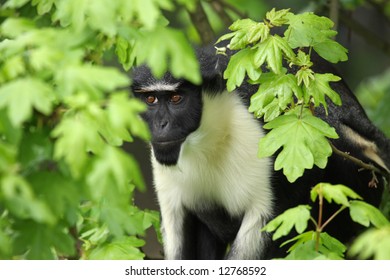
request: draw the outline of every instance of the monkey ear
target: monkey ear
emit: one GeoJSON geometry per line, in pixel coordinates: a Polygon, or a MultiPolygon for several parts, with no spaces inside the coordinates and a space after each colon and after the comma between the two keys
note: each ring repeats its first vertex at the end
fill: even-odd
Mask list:
{"type": "Polygon", "coordinates": [[[223,91],[226,86],[226,82],[223,77],[223,74],[227,66],[228,62],[228,57],[224,55],[217,54],[214,45],[206,47],[197,50],[197,55],[200,67],[202,78],[202,86],[203,90],[207,91],[216,92],[223,91]]]}

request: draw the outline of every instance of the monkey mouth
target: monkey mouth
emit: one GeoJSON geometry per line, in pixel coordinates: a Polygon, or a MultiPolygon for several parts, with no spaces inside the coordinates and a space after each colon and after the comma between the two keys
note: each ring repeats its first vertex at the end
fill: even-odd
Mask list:
{"type": "Polygon", "coordinates": [[[182,138],[173,140],[161,141],[152,141],[152,145],[155,146],[153,145],[161,146],[165,146],[178,145],[183,143],[186,139],[186,137],[184,137],[182,138]]]}
{"type": "Polygon", "coordinates": [[[185,141],[186,138],[182,138],[180,139],[165,141],[152,141],[153,152],[156,159],[159,163],[168,166],[172,166],[177,164],[181,148],[181,144],[185,141]]]}

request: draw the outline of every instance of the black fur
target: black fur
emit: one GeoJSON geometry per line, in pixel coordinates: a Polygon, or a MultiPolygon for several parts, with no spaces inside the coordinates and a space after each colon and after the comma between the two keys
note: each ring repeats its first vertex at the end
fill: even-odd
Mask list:
{"type": "Polygon", "coordinates": [[[153,84],[154,80],[150,79],[151,75],[149,69],[143,66],[136,71],[134,77],[133,91],[135,95],[143,101],[150,95],[157,97],[160,102],[149,106],[148,112],[142,115],[148,124],[153,136],[152,143],[154,154],[157,160],[161,163],[167,165],[175,165],[178,159],[180,150],[180,146],[184,141],[186,136],[197,129],[200,123],[202,106],[201,92],[201,88],[181,80],[176,80],[169,74],[165,74],[164,80],[173,84],[180,83],[180,92],[182,99],[178,104],[172,104],[169,100],[173,92],[167,91],[157,91],[145,93],[139,91],[142,86],[153,84]]]}
{"type": "MultiPolygon", "coordinates": [[[[178,104],[171,104],[167,101],[173,92],[168,91],[152,92],[146,93],[142,91],[144,87],[155,83],[159,81],[153,77],[147,67],[143,66],[136,68],[133,73],[133,91],[136,96],[144,100],[151,93],[164,102],[149,106],[148,111],[143,116],[152,131],[152,145],[155,158],[159,163],[171,166],[177,163],[180,152],[180,147],[186,136],[195,131],[199,126],[202,115],[202,94],[217,94],[226,90],[226,86],[223,73],[227,66],[231,52],[227,56],[221,55],[216,55],[213,47],[199,49],[197,53],[203,79],[202,85],[197,86],[180,79],[176,79],[168,72],[161,80],[168,84],[180,84],[177,91],[183,94],[183,100],[178,104]]],[[[341,138],[331,141],[337,148],[354,156],[366,162],[370,162],[381,168],[390,169],[390,141],[370,122],[361,106],[344,81],[332,84],[333,89],[340,94],[343,104],[340,108],[328,100],[328,116],[322,107],[316,109],[314,113],[335,128],[341,138]],[[351,130],[358,135],[377,146],[377,154],[386,166],[379,166],[365,155],[361,145],[346,133],[346,128],[351,130]]],[[[377,174],[379,181],[376,188],[368,187],[372,177],[372,172],[367,170],[360,170],[360,167],[340,156],[333,154],[329,159],[328,166],[324,169],[314,168],[305,172],[304,176],[293,183],[289,183],[281,171],[273,171],[272,182],[272,191],[276,199],[273,217],[296,205],[310,203],[309,190],[319,182],[327,182],[335,184],[343,184],[352,188],[368,202],[376,206],[379,205],[385,182],[384,178],[377,174]]],[[[227,245],[234,240],[241,224],[242,217],[231,217],[223,207],[217,205],[195,212],[187,209],[185,213],[184,236],[183,246],[181,254],[175,257],[185,259],[220,259],[224,257],[227,245]]],[[[326,228],[328,233],[345,242],[353,238],[360,229],[348,216],[346,211],[340,215],[326,228]]],[[[256,92],[258,87],[245,83],[233,94],[239,94],[245,106],[249,106],[251,96],[256,92]]],[[[286,254],[285,248],[279,249],[280,242],[275,242],[267,248],[266,254],[256,258],[268,258],[281,257],[286,254]]],[[[315,66],[313,70],[320,73],[335,73],[334,69],[325,61],[319,57],[314,55],[313,60],[315,66]]],[[[324,214],[325,220],[335,210],[334,206],[326,205],[324,214]]],[[[317,215],[317,206],[313,204],[313,216],[317,215]]],[[[258,125],[263,125],[260,119],[258,125]]]]}

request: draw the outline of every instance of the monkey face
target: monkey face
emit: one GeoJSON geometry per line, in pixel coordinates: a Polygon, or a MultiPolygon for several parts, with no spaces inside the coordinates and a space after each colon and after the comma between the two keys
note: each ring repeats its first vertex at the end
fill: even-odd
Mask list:
{"type": "Polygon", "coordinates": [[[175,165],[178,160],[182,143],[186,140],[187,136],[198,128],[200,124],[202,107],[201,88],[188,83],[172,82],[170,84],[168,79],[157,81],[153,84],[140,88],[134,90],[136,96],[146,104],[148,108],[146,112],[142,114],[143,119],[148,123],[152,136],[151,143],[156,160],[160,163],[166,165],[175,165]]]}

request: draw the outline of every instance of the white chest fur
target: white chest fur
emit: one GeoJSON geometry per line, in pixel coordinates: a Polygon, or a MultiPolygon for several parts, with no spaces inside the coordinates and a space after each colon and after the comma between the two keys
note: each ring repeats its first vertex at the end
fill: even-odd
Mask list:
{"type": "Polygon", "coordinates": [[[153,166],[156,190],[160,199],[172,203],[171,208],[184,206],[194,210],[201,208],[203,209],[216,204],[225,208],[231,216],[241,215],[247,211],[255,211],[266,216],[270,214],[273,199],[270,184],[270,174],[271,162],[269,158],[261,159],[257,158],[258,141],[264,134],[259,124],[247,110],[237,95],[233,93],[226,92],[213,96],[204,95],[202,117],[200,126],[196,131],[189,135],[182,145],[178,165],[168,167],[159,164],[153,159],[153,166]]]}

